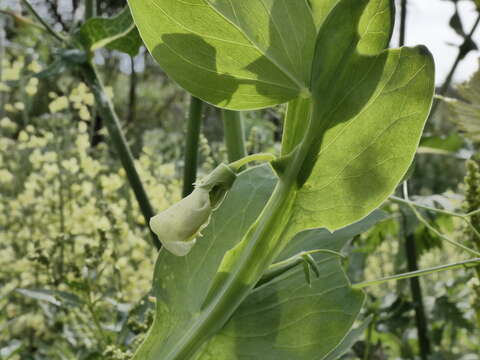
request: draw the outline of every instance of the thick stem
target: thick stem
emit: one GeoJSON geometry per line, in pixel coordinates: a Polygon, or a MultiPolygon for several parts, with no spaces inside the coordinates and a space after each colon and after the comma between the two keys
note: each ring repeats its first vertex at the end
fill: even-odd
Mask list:
{"type": "Polygon", "coordinates": [[[135,68],[135,59],[132,55],[130,58],[131,62],[131,68],[129,90],[129,100],[127,118],[127,124],[130,124],[134,123],[136,115],[137,95],[137,74],[135,68]]]}
{"type": "Polygon", "coordinates": [[[203,111],[203,102],[199,99],[192,96],[191,99],[187,124],[186,145],[184,162],[183,185],[182,195],[185,197],[189,195],[194,189],[194,184],[196,180],[197,173],[199,140],[200,136],[203,111]]]}
{"type": "MultiPolygon", "coordinates": [[[[420,350],[420,355],[422,360],[427,360],[431,353],[431,347],[428,332],[427,319],[423,300],[423,296],[420,282],[418,277],[414,277],[409,280],[415,313],[415,319],[420,350]]],[[[405,244],[408,267],[408,272],[413,272],[418,271],[417,254],[417,249],[414,235],[411,234],[406,236],[406,240],[405,244]]]]}
{"type": "Polygon", "coordinates": [[[97,0],[85,0],[85,20],[87,20],[93,17],[96,17],[97,15],[97,0]]]}
{"type": "Polygon", "coordinates": [[[318,113],[318,104],[314,103],[306,135],[284,170],[267,204],[240,244],[236,246],[236,250],[226,254],[228,270],[220,268],[220,273],[227,275],[216,279],[202,311],[180,341],[162,353],[162,360],[182,360],[191,359],[202,344],[225,324],[237,308],[245,299],[266,270],[285,246],[284,235],[296,195],[298,176],[311,148],[315,143],[317,134],[320,130],[317,122],[312,120],[320,117],[318,113]]]}
{"type": "Polygon", "coordinates": [[[244,136],[244,131],[242,115],[240,112],[226,110],[222,110],[222,116],[224,128],[224,132],[225,142],[227,150],[228,156],[228,161],[231,162],[238,160],[246,156],[246,152],[244,136]]]}
{"type": "MultiPolygon", "coordinates": [[[[118,118],[111,102],[106,94],[102,83],[95,69],[94,65],[89,63],[82,67],[84,77],[95,98],[97,107],[108,130],[110,138],[124,168],[129,182],[138,202],[146,224],[150,222],[150,218],[154,216],[154,212],[134,163],[134,160],[121,128],[118,118]]],[[[157,249],[160,249],[161,245],[156,235],[152,233],[152,242],[157,249]]]]}
{"type": "Polygon", "coordinates": [[[405,45],[406,30],[407,10],[407,0],[401,0],[401,4],[400,23],[399,46],[401,47],[405,45]]]}

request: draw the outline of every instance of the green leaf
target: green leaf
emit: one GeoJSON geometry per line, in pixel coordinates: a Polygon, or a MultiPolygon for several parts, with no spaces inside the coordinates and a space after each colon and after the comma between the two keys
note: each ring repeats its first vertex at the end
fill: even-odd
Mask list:
{"type": "Polygon", "coordinates": [[[59,306],[78,306],[82,305],[82,301],[79,297],[74,294],[62,291],[51,290],[43,289],[26,289],[20,288],[15,291],[25,296],[36,300],[45,301],[54,305],[59,306]]]}
{"type": "Polygon", "coordinates": [[[238,243],[255,220],[265,205],[277,180],[268,166],[262,166],[245,171],[239,175],[228,195],[218,209],[213,213],[209,225],[203,230],[203,236],[189,254],[184,257],[177,257],[161,249],[156,265],[153,283],[157,299],[155,320],[146,340],[137,352],[134,359],[145,360],[168,359],[168,353],[177,343],[181,341],[182,337],[202,315],[201,308],[225,252],[238,243]]]}
{"type": "Polygon", "coordinates": [[[311,12],[306,1],[258,0],[231,1],[227,0],[192,0],[188,1],[166,0],[130,0],[129,4],[141,35],[148,49],[164,70],[177,82],[195,96],[220,107],[241,110],[262,108],[286,102],[308,92],[310,81],[310,72],[316,32],[311,12]]]}
{"type": "Polygon", "coordinates": [[[455,153],[462,149],[465,144],[464,140],[459,134],[455,133],[447,136],[424,136],[422,137],[418,151],[420,153],[445,154],[450,154],[455,153]]]}
{"type": "Polygon", "coordinates": [[[434,68],[432,56],[423,47],[382,50],[388,45],[391,28],[391,2],[387,0],[342,0],[335,8],[324,23],[319,34],[313,72],[313,106],[310,129],[306,133],[310,146],[298,179],[301,187],[297,194],[288,237],[301,230],[312,227],[324,227],[335,230],[359,220],[379,206],[393,191],[406,172],[413,159],[431,105],[434,87],[434,68]]]}
{"type": "Polygon", "coordinates": [[[318,29],[320,29],[323,23],[327,17],[334,8],[341,0],[309,0],[313,15],[315,23],[318,29]]]}
{"type": "Polygon", "coordinates": [[[134,56],[138,54],[142,42],[134,23],[129,9],[127,5],[117,16],[110,18],[94,18],[90,19],[83,24],[79,32],[76,36],[79,41],[90,51],[105,47],[111,50],[116,50],[134,56]]]}
{"type": "MultiPolygon", "coordinates": [[[[306,283],[302,267],[297,267],[263,286],[256,289],[246,299],[223,329],[212,339],[196,359],[201,360],[226,359],[233,360],[261,358],[267,360],[301,360],[322,359],[337,347],[348,333],[362,306],[364,297],[362,293],[351,289],[337,257],[330,255],[318,255],[317,260],[321,274],[319,278],[312,277],[311,286],[306,283]]],[[[336,246],[333,250],[339,250],[336,246]]]]}
{"type": "Polygon", "coordinates": [[[349,351],[352,346],[359,340],[372,321],[372,317],[369,317],[362,322],[357,328],[352,329],[337,347],[322,360],[335,360],[340,359],[342,355],[349,351]]]}

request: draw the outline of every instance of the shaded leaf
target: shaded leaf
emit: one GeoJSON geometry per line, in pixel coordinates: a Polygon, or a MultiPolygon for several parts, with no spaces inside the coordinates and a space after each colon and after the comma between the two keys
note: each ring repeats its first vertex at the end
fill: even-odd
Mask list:
{"type": "Polygon", "coordinates": [[[134,56],[138,54],[142,42],[132,18],[128,5],[117,16],[110,18],[92,18],[86,21],[82,26],[78,34],[76,35],[78,40],[90,51],[105,47],[111,50],[116,50],[134,56]]]}
{"type": "Polygon", "coordinates": [[[148,49],[164,70],[177,82],[195,96],[220,107],[242,110],[262,108],[286,102],[308,91],[310,80],[310,72],[316,32],[312,16],[306,1],[258,0],[231,1],[225,0],[192,0],[188,1],[166,0],[130,0],[129,4],[141,35],[148,49]]]}

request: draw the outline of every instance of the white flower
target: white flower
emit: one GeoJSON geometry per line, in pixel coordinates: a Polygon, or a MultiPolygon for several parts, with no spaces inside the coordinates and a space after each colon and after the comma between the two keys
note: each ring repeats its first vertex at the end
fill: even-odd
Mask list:
{"type": "Polygon", "coordinates": [[[165,249],[178,256],[184,256],[188,254],[196,243],[196,237],[204,227],[208,224],[212,209],[210,203],[210,197],[208,189],[197,188],[190,195],[154,217],[150,221],[150,228],[158,237],[165,249]]]}

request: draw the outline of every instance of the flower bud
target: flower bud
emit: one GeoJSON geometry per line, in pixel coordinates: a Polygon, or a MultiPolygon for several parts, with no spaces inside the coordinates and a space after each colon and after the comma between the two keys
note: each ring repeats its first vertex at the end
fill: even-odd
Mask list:
{"type": "Polygon", "coordinates": [[[188,196],[164,211],[150,219],[150,228],[158,237],[164,247],[173,254],[179,256],[183,256],[187,255],[195,244],[196,240],[202,229],[208,225],[211,214],[220,204],[235,180],[236,176],[232,169],[225,164],[221,164],[215,169],[204,179],[198,182],[194,191],[188,196]]]}
{"type": "Polygon", "coordinates": [[[184,256],[188,254],[196,242],[196,237],[204,227],[208,225],[209,220],[212,210],[209,191],[203,188],[197,188],[191,194],[169,208],[150,219],[150,228],[158,237],[165,249],[178,256],[184,256]]]}

